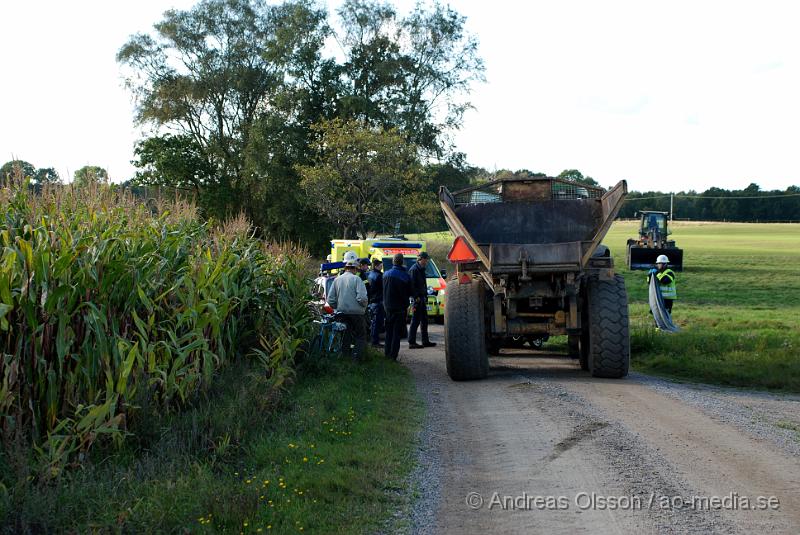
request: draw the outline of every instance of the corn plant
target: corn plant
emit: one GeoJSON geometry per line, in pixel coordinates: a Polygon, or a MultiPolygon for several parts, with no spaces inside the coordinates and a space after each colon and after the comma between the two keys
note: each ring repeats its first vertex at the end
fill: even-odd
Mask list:
{"type": "Polygon", "coordinates": [[[308,331],[310,316],[308,309],[309,282],[303,269],[303,253],[293,247],[269,245],[253,237],[250,226],[242,217],[217,227],[199,220],[193,207],[179,199],[146,201],[106,186],[78,189],[57,186],[33,195],[23,184],[0,188],[0,419],[4,435],[12,429],[32,440],[53,475],[77,452],[85,452],[102,436],[118,444],[133,430],[130,423],[137,413],[131,401],[141,388],[165,410],[178,410],[193,394],[213,380],[215,371],[259,342],[270,358],[260,359],[278,387],[291,372],[291,364],[308,331]]]}

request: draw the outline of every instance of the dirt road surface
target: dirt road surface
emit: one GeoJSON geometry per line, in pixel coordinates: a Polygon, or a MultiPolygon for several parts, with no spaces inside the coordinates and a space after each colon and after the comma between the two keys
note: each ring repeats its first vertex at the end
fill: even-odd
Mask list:
{"type": "Polygon", "coordinates": [[[492,359],[489,379],[475,382],[453,382],[446,376],[442,327],[431,327],[432,340],[439,343],[436,348],[401,351],[400,360],[411,369],[429,410],[420,453],[421,466],[415,475],[421,496],[410,520],[413,533],[800,533],[800,399],[674,383],[636,374],[622,380],[598,380],[581,371],[575,360],[541,351],[512,351],[492,359]]]}

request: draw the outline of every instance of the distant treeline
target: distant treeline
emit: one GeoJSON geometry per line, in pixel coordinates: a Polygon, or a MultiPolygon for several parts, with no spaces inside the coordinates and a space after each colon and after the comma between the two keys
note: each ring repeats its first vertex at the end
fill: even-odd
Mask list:
{"type": "Polygon", "coordinates": [[[657,191],[639,192],[630,192],[619,214],[619,218],[635,218],[638,211],[645,210],[652,210],[669,212],[671,201],[673,218],[682,219],[717,221],[754,222],[800,221],[800,186],[791,186],[784,190],[763,191],[755,183],[742,190],[729,190],[718,188],[712,188],[700,193],[693,191],[674,193],[671,199],[671,194],[657,191]]]}
{"type": "MultiPolygon", "coordinates": [[[[618,217],[622,219],[637,218],[637,212],[647,210],[670,212],[671,200],[674,219],[745,222],[777,222],[800,221],[800,186],[791,186],[784,190],[763,191],[757,184],[753,183],[743,190],[728,190],[714,187],[702,192],[692,190],[672,193],[657,191],[630,191],[618,217]]],[[[504,169],[492,172],[483,168],[465,165],[459,168],[448,166],[430,166],[426,169],[431,176],[430,183],[434,185],[434,190],[440,185],[446,185],[451,191],[503,178],[526,178],[545,177],[545,174],[523,169],[515,171],[504,169]]],[[[556,176],[563,179],[594,186],[601,186],[597,181],[575,169],[568,169],[556,176]]],[[[433,228],[425,227],[419,231],[438,230],[447,230],[444,221],[441,217],[433,228]]]]}

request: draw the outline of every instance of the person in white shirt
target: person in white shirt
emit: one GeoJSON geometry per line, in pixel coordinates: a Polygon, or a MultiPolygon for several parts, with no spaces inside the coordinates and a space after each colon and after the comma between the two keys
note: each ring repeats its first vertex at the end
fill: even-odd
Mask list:
{"type": "Polygon", "coordinates": [[[354,253],[348,252],[345,256],[345,265],[343,273],[335,279],[328,297],[328,304],[340,315],[339,320],[347,326],[343,342],[343,351],[351,354],[354,361],[360,361],[366,342],[366,318],[365,314],[368,301],[366,286],[361,278],[356,274],[359,268],[358,261],[354,253]]]}

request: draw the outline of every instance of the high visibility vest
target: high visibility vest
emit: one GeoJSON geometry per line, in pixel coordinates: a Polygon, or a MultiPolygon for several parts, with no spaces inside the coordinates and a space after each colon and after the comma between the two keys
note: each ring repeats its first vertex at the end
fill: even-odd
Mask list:
{"type": "Polygon", "coordinates": [[[676,283],[675,280],[676,279],[675,274],[672,270],[668,268],[662,272],[656,273],[656,277],[660,282],[665,276],[669,276],[671,281],[668,285],[659,285],[661,292],[663,298],[673,300],[677,299],[676,283]]]}

